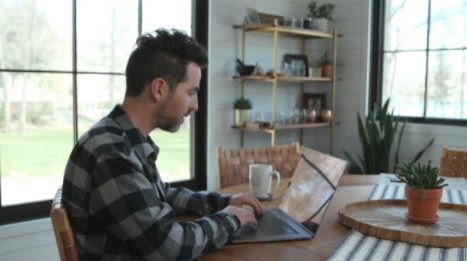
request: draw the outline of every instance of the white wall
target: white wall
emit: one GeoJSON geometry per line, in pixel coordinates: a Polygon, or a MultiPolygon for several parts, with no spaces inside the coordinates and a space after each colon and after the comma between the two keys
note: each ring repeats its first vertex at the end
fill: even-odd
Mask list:
{"type": "Polygon", "coordinates": [[[12,224],[0,226],[0,261],[9,261],[11,260],[18,261],[45,260],[50,261],[60,260],[56,243],[53,233],[52,226],[50,218],[45,218],[32,221],[12,224]]]}

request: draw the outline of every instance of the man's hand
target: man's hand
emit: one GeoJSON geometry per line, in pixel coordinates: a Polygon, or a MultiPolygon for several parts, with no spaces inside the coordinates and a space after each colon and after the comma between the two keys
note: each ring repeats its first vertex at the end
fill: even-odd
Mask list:
{"type": "Polygon", "coordinates": [[[259,201],[259,200],[252,196],[248,194],[234,194],[231,198],[229,202],[230,207],[231,206],[241,207],[244,205],[248,205],[252,207],[256,215],[258,216],[262,215],[264,210],[263,207],[259,201]]]}
{"type": "Polygon", "coordinates": [[[249,210],[241,207],[233,206],[228,206],[223,210],[221,211],[230,213],[238,217],[239,221],[240,219],[241,226],[243,226],[247,224],[258,224],[258,222],[252,210],[249,210]]]}

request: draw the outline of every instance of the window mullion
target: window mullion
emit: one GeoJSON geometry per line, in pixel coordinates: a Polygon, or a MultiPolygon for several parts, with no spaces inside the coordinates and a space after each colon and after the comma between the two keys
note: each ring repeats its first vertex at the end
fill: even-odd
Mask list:
{"type": "Polygon", "coordinates": [[[73,95],[72,99],[73,105],[73,144],[77,143],[78,137],[78,101],[77,78],[77,0],[73,0],[72,7],[72,54],[73,52],[72,61],[72,89],[73,95]]]}
{"type": "Polygon", "coordinates": [[[427,117],[427,113],[428,93],[428,82],[429,74],[428,76],[429,68],[430,48],[430,44],[431,24],[431,0],[429,0],[428,4],[427,17],[427,28],[426,51],[425,76],[425,81],[424,88],[425,86],[424,95],[424,99],[423,118],[426,119],[427,117]]]}

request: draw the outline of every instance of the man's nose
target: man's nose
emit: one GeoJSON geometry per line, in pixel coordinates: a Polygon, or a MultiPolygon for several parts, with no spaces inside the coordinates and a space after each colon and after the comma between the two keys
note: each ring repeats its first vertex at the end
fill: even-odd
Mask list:
{"type": "Polygon", "coordinates": [[[195,97],[192,101],[189,108],[190,108],[191,111],[197,111],[198,109],[198,99],[196,95],[195,97]]]}

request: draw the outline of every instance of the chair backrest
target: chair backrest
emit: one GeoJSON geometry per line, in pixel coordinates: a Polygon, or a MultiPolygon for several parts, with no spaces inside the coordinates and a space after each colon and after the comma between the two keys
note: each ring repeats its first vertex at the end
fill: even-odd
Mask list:
{"type": "Polygon", "coordinates": [[[61,261],[78,261],[79,258],[72,229],[70,225],[67,213],[65,209],[62,204],[62,188],[60,187],[57,191],[54,199],[52,204],[51,215],[52,224],[53,226],[59,252],[61,261]]]}
{"type": "Polygon", "coordinates": [[[239,184],[246,183],[249,181],[248,173],[250,164],[257,163],[265,163],[270,164],[280,173],[282,177],[290,177],[292,176],[300,158],[300,145],[297,143],[293,143],[289,145],[262,147],[240,148],[228,148],[218,147],[217,153],[218,161],[218,171],[220,179],[220,185],[223,187],[239,184]]]}
{"type": "Polygon", "coordinates": [[[440,175],[444,176],[453,177],[462,177],[467,178],[467,151],[463,150],[451,149],[444,147],[442,149],[440,165],[440,175]]]}

